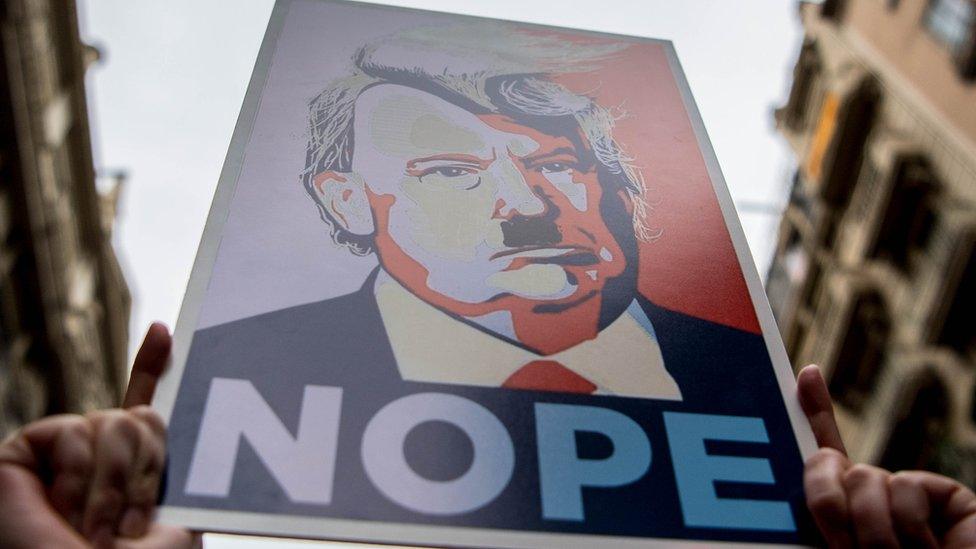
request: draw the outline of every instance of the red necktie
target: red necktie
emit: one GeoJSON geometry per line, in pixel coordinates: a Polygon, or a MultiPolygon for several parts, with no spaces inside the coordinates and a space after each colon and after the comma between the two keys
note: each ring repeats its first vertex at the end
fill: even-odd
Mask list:
{"type": "Polygon", "coordinates": [[[505,380],[501,387],[517,389],[590,394],[596,390],[597,386],[585,378],[570,370],[558,362],[550,360],[534,360],[519,369],[505,380]]]}

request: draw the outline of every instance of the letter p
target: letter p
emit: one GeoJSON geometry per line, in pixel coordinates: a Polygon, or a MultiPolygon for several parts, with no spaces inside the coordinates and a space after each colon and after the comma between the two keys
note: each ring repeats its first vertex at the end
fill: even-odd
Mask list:
{"type": "Polygon", "coordinates": [[[616,411],[598,407],[544,403],[536,403],[535,408],[543,517],[550,520],[584,521],[582,487],[617,487],[634,482],[645,474],[651,464],[651,447],[645,432],[632,419],[616,411]],[[599,433],[609,438],[613,446],[613,453],[605,459],[580,459],[575,437],[578,431],[599,433]]]}

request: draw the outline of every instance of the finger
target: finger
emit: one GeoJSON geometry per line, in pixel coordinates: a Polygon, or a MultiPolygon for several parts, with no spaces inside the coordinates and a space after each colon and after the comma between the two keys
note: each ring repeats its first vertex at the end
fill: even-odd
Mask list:
{"type": "Polygon", "coordinates": [[[860,547],[899,547],[892,519],[887,483],[890,473],[882,469],[864,464],[855,464],[849,468],[843,477],[843,486],[847,493],[850,518],[855,538],[860,547]]]}
{"type": "Polygon", "coordinates": [[[969,515],[967,518],[953,525],[942,537],[942,547],[946,549],[959,549],[976,547],[976,515],[969,515]]]}
{"type": "Polygon", "coordinates": [[[942,547],[949,549],[959,549],[976,547],[976,512],[971,512],[964,517],[953,523],[945,531],[941,538],[942,547]]]}
{"type": "Polygon", "coordinates": [[[146,532],[155,503],[164,462],[164,439],[155,424],[161,422],[146,405],[131,409],[130,414],[139,420],[139,444],[126,487],[126,507],[121,518],[118,531],[123,537],[136,538],[143,536],[146,532]]]}
{"type": "Polygon", "coordinates": [[[956,482],[956,487],[945,506],[944,514],[948,523],[943,536],[943,541],[946,547],[976,547],[976,495],[968,488],[956,482]]]}
{"type": "Polygon", "coordinates": [[[166,428],[165,424],[157,412],[147,405],[142,405],[129,409],[128,411],[146,424],[159,439],[165,444],[166,436],[166,428]]]}
{"type": "Polygon", "coordinates": [[[846,450],[834,417],[833,405],[825,382],[818,367],[810,364],[801,370],[797,378],[797,386],[798,396],[801,406],[809,421],[819,446],[832,448],[846,455],[846,450]]]}
{"type": "Polygon", "coordinates": [[[94,467],[82,521],[82,533],[97,547],[110,546],[118,529],[118,524],[127,499],[127,482],[136,459],[141,436],[140,429],[140,422],[132,416],[120,410],[91,413],[92,422],[95,428],[94,467]]]}
{"type": "Polygon", "coordinates": [[[50,453],[64,427],[73,420],[73,416],[50,416],[29,424],[6,438],[0,446],[0,546],[25,547],[68,547],[82,549],[85,545],[50,504],[40,474],[50,471],[50,453]]]}
{"type": "Polygon", "coordinates": [[[119,540],[115,549],[196,549],[203,548],[201,533],[192,532],[180,527],[157,523],[153,523],[145,537],[135,540],[119,540]]]}
{"type": "Polygon", "coordinates": [[[930,548],[939,547],[938,542],[929,524],[931,509],[929,503],[929,498],[924,488],[924,480],[915,472],[899,472],[890,476],[888,482],[891,510],[891,514],[897,534],[902,545],[907,547],[930,548]]]}
{"type": "Polygon", "coordinates": [[[804,488],[808,507],[816,523],[830,547],[848,548],[853,546],[850,530],[850,519],[847,496],[842,480],[845,473],[850,466],[848,458],[838,451],[831,448],[822,448],[807,461],[804,474],[804,488]]]}
{"type": "Polygon", "coordinates": [[[912,471],[913,475],[919,479],[922,487],[927,494],[933,517],[939,517],[930,521],[936,530],[936,535],[941,538],[942,547],[976,547],[976,495],[973,491],[950,478],[924,471],[912,471]]]}
{"type": "Polygon", "coordinates": [[[0,462],[25,468],[44,483],[50,506],[73,525],[77,527],[80,511],[83,507],[92,465],[91,438],[91,426],[85,418],[72,415],[58,415],[47,417],[29,424],[5,439],[0,448],[0,462]]]}
{"type": "Polygon", "coordinates": [[[167,364],[171,348],[172,339],[166,326],[157,322],[151,325],[141,346],[135,358],[123,404],[124,408],[150,403],[159,378],[162,374],[167,364]]]}
{"type": "Polygon", "coordinates": [[[7,462],[0,464],[0,547],[56,547],[60,549],[84,549],[89,546],[48,506],[40,480],[31,470],[15,464],[7,462]]]}
{"type": "Polygon", "coordinates": [[[92,472],[94,459],[93,450],[93,426],[88,420],[80,416],[71,416],[64,420],[59,434],[52,445],[50,452],[50,470],[52,479],[48,493],[52,507],[75,529],[81,529],[81,522],[92,472]]]}
{"type": "Polygon", "coordinates": [[[64,422],[73,420],[74,416],[65,414],[45,417],[29,424],[5,438],[0,445],[0,462],[14,464],[24,467],[37,473],[41,473],[41,468],[47,466],[46,456],[50,455],[51,449],[64,426],[64,422]]]}

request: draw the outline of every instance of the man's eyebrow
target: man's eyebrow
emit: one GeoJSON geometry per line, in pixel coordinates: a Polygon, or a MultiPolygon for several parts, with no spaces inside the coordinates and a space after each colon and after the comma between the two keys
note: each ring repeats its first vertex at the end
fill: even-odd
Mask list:
{"type": "Polygon", "coordinates": [[[578,159],[582,156],[578,150],[574,147],[561,147],[538,154],[529,156],[522,159],[525,162],[530,162],[528,163],[537,162],[552,157],[562,155],[572,155],[578,159]]]}
{"type": "Polygon", "coordinates": [[[418,164],[436,161],[455,161],[471,163],[476,165],[485,170],[495,159],[493,154],[492,158],[483,159],[474,155],[459,153],[444,153],[435,155],[413,159],[407,162],[407,168],[412,169],[418,164]]]}

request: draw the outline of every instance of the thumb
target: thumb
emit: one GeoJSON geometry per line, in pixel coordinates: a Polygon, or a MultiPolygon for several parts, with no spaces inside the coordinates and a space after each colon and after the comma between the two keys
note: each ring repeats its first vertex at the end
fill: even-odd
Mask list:
{"type": "Polygon", "coordinates": [[[802,369],[797,377],[797,385],[798,397],[802,408],[809,421],[819,447],[832,448],[846,455],[846,450],[835,419],[833,408],[828,389],[817,365],[809,365],[802,369]]]}
{"type": "Polygon", "coordinates": [[[172,342],[172,338],[166,326],[158,321],[151,325],[135,358],[130,376],[129,382],[123,402],[123,408],[129,408],[140,405],[149,404],[152,399],[158,380],[167,366],[172,342]]]}

